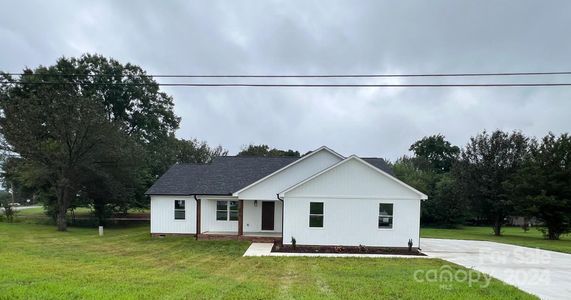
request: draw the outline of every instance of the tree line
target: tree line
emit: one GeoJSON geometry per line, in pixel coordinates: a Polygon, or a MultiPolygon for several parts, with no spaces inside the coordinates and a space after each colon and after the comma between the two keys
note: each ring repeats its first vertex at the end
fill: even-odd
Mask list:
{"type": "Polygon", "coordinates": [[[410,146],[413,156],[404,156],[396,161],[393,165],[396,176],[400,179],[427,194],[430,198],[422,204],[422,224],[452,227],[468,223],[473,223],[491,225],[495,235],[501,235],[501,230],[510,216],[520,216],[528,218],[535,218],[543,224],[540,228],[547,239],[557,239],[571,230],[571,137],[566,133],[556,136],[551,133],[540,139],[529,137],[518,131],[508,132],[498,130],[493,132],[483,132],[471,138],[463,148],[451,144],[441,135],[435,135],[423,138],[410,146]]]}
{"type": "Polygon", "coordinates": [[[48,213],[56,220],[58,230],[65,231],[67,227],[66,212],[75,206],[90,206],[101,224],[113,212],[125,212],[129,209],[149,206],[144,191],[174,163],[207,162],[217,155],[223,155],[228,152],[221,147],[211,147],[205,142],[194,139],[187,140],[175,138],[175,131],[179,128],[180,118],[174,114],[174,103],[172,97],[159,90],[159,85],[138,66],[95,55],[86,54],[78,58],[61,58],[52,66],[23,70],[24,75],[17,80],[6,74],[0,75],[0,128],[2,152],[2,184],[20,198],[34,198],[36,202],[43,203],[48,213]],[[82,74],[79,76],[67,76],[67,74],[82,74]]]}

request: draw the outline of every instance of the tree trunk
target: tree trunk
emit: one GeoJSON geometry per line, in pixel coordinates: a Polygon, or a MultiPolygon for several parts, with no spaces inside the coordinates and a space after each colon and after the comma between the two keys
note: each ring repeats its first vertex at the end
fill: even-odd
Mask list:
{"type": "Polygon", "coordinates": [[[71,193],[69,183],[70,181],[65,178],[62,178],[57,186],[57,199],[58,205],[57,220],[57,231],[67,231],[67,225],[66,214],[70,204],[71,200],[71,193]]]}
{"type": "Polygon", "coordinates": [[[98,221],[98,226],[105,226],[105,205],[102,200],[98,199],[94,199],[94,213],[98,221]]]}
{"type": "Polygon", "coordinates": [[[502,218],[500,217],[496,217],[494,221],[493,229],[495,237],[496,236],[501,236],[502,218]]]}
{"type": "Polygon", "coordinates": [[[67,231],[67,227],[66,214],[67,208],[64,208],[61,204],[59,208],[58,207],[57,222],[57,230],[60,231],[67,231]]]}

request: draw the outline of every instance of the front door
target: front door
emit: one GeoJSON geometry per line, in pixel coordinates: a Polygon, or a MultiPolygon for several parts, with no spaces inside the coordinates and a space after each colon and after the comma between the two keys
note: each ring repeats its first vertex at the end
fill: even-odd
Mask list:
{"type": "Polygon", "coordinates": [[[274,218],[275,206],[275,202],[271,201],[267,202],[262,202],[262,230],[274,230],[274,218]]]}

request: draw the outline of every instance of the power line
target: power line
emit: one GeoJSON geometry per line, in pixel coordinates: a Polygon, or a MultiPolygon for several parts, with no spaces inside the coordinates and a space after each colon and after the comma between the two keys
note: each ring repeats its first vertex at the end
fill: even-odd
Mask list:
{"type": "Polygon", "coordinates": [[[415,74],[320,74],[298,75],[259,75],[238,74],[230,75],[211,75],[189,74],[112,74],[81,74],[75,73],[63,74],[31,73],[3,73],[12,76],[24,76],[69,77],[113,77],[117,76],[124,77],[143,77],[166,78],[394,78],[417,77],[473,77],[496,76],[536,76],[559,75],[571,75],[571,71],[556,71],[552,72],[510,72],[488,73],[423,73],[415,74]]]}
{"type": "MultiPolygon", "coordinates": [[[[247,83],[94,83],[88,82],[87,85],[116,86],[126,86],[130,85],[137,86],[142,86],[153,85],[175,87],[244,87],[277,88],[436,88],[459,87],[472,87],[476,88],[481,87],[552,87],[571,86],[571,83],[492,83],[470,84],[269,84],[247,83]]],[[[73,82],[32,82],[10,81],[5,82],[16,84],[35,85],[52,85],[77,84],[73,82]]]]}

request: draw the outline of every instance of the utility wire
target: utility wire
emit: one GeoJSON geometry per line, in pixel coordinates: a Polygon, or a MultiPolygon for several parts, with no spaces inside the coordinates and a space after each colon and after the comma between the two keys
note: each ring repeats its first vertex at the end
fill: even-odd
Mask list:
{"type": "Polygon", "coordinates": [[[21,76],[74,77],[113,77],[117,76],[126,77],[144,77],[167,78],[393,78],[416,77],[473,77],[496,76],[536,76],[559,75],[571,75],[571,71],[559,71],[555,72],[511,72],[489,73],[437,73],[415,74],[330,74],[296,75],[246,75],[242,74],[232,75],[211,75],[189,74],[151,74],[147,75],[139,74],[76,74],[72,73],[68,74],[26,73],[3,73],[12,76],[21,76]]]}
{"type": "MultiPolygon", "coordinates": [[[[247,83],[94,83],[88,82],[83,84],[102,86],[129,86],[127,85],[140,86],[154,85],[176,87],[253,87],[286,88],[435,88],[458,87],[543,87],[550,87],[571,86],[571,83],[492,83],[470,84],[269,84],[247,83]]],[[[7,80],[8,83],[30,85],[52,85],[77,84],[74,82],[31,82],[11,81],[7,80]]]]}

